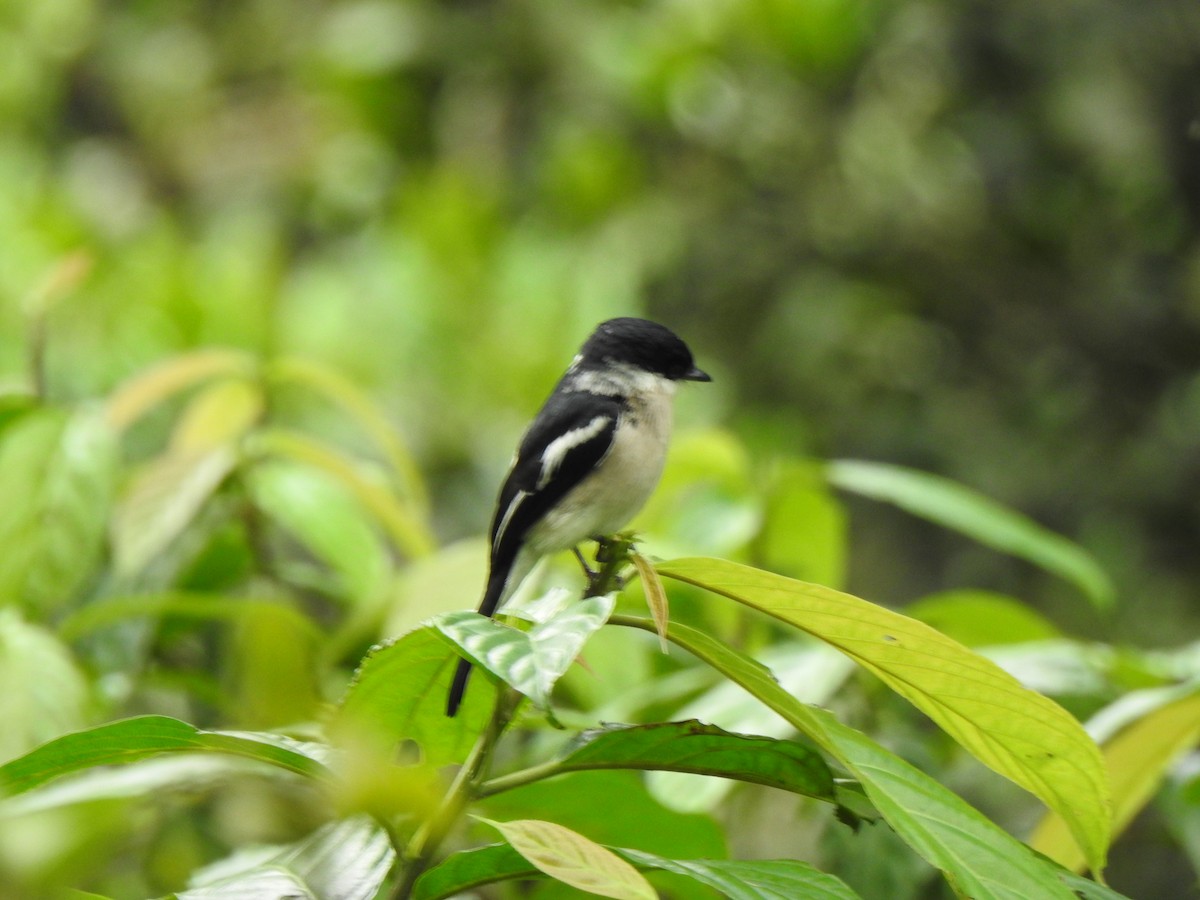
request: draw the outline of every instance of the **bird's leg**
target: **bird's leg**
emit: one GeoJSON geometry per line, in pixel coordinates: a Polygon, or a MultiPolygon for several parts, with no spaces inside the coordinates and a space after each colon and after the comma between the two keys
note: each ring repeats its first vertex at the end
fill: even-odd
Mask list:
{"type": "Polygon", "coordinates": [[[632,542],[620,537],[609,537],[597,535],[593,537],[598,546],[595,556],[598,566],[597,571],[591,574],[585,597],[601,595],[613,591],[620,591],[624,586],[624,579],[619,576],[618,569],[626,560],[627,552],[632,542]]]}
{"type": "Polygon", "coordinates": [[[589,567],[585,558],[578,546],[573,546],[572,551],[579,563],[590,583],[597,577],[598,572],[589,567]]]}

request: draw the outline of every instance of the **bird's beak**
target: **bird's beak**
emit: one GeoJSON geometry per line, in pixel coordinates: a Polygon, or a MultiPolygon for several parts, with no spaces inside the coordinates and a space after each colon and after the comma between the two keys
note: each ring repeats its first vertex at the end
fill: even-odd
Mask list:
{"type": "Polygon", "coordinates": [[[689,371],[680,377],[680,380],[694,381],[699,382],[711,382],[712,379],[710,375],[696,367],[693,366],[689,371]]]}

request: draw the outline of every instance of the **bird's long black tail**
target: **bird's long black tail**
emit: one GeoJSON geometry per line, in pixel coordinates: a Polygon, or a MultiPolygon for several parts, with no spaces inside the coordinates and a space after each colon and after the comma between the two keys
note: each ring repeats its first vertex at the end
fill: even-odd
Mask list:
{"type": "Polygon", "coordinates": [[[447,700],[446,714],[449,718],[455,716],[463,698],[468,680],[472,669],[472,663],[464,658],[459,658],[447,700]]]}
{"type": "MultiPolygon", "coordinates": [[[[514,573],[512,566],[499,566],[493,561],[486,589],[478,611],[483,615],[490,616],[494,614],[504,596],[507,583],[514,573]]],[[[446,713],[447,717],[455,717],[464,695],[473,664],[465,658],[459,658],[447,698],[446,713]]],[[[517,572],[518,578],[523,577],[523,572],[517,572]]]]}

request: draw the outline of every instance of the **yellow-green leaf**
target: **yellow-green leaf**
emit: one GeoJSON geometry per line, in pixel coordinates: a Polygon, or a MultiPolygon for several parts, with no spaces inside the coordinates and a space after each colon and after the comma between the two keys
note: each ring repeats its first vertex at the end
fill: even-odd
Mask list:
{"type": "Polygon", "coordinates": [[[170,358],[128,379],[112,395],[107,403],[106,416],[109,424],[117,430],[123,430],[156,406],[178,393],[211,378],[223,375],[247,375],[253,371],[253,360],[247,353],[224,348],[208,348],[170,358]]]}
{"type": "MultiPolygon", "coordinates": [[[[844,725],[827,711],[800,701],[783,689],[767,667],[701,631],[673,621],[668,638],[740,686],[811,739],[824,751],[841,762],[863,787],[874,806],[906,844],[942,872],[960,896],[980,900],[1073,900],[1074,895],[1059,879],[1067,873],[1029,849],[945,787],[856,730],[844,725]]],[[[610,623],[652,631],[654,623],[637,617],[614,616],[610,623]]]]}
{"type": "MultiPolygon", "coordinates": [[[[1168,769],[1177,758],[1200,741],[1200,690],[1194,689],[1183,697],[1163,705],[1124,728],[1102,747],[1112,782],[1115,834],[1120,834],[1154,794],[1168,769]]],[[[1031,846],[1068,868],[1079,872],[1088,861],[1070,839],[1070,832],[1061,816],[1052,811],[1044,817],[1030,839],[1031,846]]]]}
{"type": "Polygon", "coordinates": [[[804,630],[838,648],[923,711],[962,746],[995,771],[1025,788],[1063,816],[1094,872],[1102,871],[1110,834],[1109,785],[1099,749],[1076,720],[1052,700],[1027,689],[998,666],[924,624],[848,594],[725,561],[696,558],[658,564],[660,574],[721,594],[804,630]]]}
{"type": "Polygon", "coordinates": [[[622,900],[657,900],[657,893],[645,878],[631,865],[606,848],[570,829],[551,822],[530,819],[499,822],[481,819],[499,831],[510,845],[538,870],[555,879],[590,894],[622,900]]]}
{"type": "Polygon", "coordinates": [[[264,400],[261,389],[255,383],[243,378],[229,378],[218,381],[201,391],[191,400],[172,433],[170,447],[171,453],[184,453],[210,450],[224,444],[231,444],[245,435],[262,414],[264,407],[264,400]]]}

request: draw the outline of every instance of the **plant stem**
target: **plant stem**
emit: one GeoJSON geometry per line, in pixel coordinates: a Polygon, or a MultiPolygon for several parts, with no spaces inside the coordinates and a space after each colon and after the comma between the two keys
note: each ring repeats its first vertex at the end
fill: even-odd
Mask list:
{"type": "MultiPolygon", "coordinates": [[[[401,871],[388,900],[407,900],[418,878],[428,867],[439,846],[472,800],[552,774],[555,766],[552,762],[484,782],[495,747],[523,698],[511,687],[502,684],[489,721],[434,814],[420,826],[409,841],[397,863],[401,871]]],[[[618,570],[628,561],[628,552],[634,542],[628,534],[598,539],[597,561],[600,565],[590,578],[583,597],[601,596],[621,587],[623,582],[618,570]]]]}
{"type": "Polygon", "coordinates": [[[435,813],[414,833],[402,855],[400,877],[390,896],[391,900],[407,900],[416,881],[428,866],[433,855],[470,800],[474,798],[477,785],[484,774],[498,740],[521,699],[511,687],[502,686],[488,723],[435,813]]]}
{"type": "Polygon", "coordinates": [[[534,782],[559,773],[563,771],[557,760],[551,760],[507,774],[491,778],[481,784],[476,792],[476,797],[484,798],[534,782]]]}

